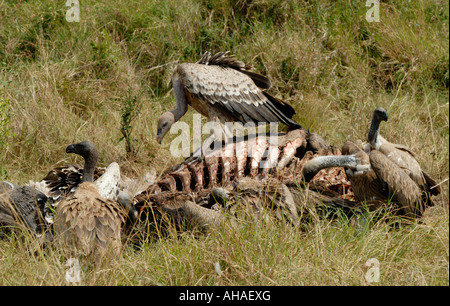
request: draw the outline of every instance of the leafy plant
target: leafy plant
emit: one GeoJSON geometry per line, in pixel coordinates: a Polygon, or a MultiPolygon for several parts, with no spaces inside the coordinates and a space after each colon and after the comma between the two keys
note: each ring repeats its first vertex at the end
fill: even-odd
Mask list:
{"type": "Polygon", "coordinates": [[[133,142],[136,141],[131,136],[133,129],[132,122],[139,114],[142,105],[140,96],[133,95],[133,94],[129,88],[127,95],[122,98],[120,98],[121,102],[121,106],[120,110],[121,114],[121,132],[123,136],[119,140],[119,142],[125,139],[125,147],[127,155],[127,158],[133,158],[137,152],[133,146],[133,142]]]}

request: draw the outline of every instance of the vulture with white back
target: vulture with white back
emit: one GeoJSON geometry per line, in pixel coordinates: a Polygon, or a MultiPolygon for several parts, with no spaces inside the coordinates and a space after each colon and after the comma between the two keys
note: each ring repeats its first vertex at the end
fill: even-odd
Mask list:
{"type": "Polygon", "coordinates": [[[303,172],[306,181],[312,179],[317,172],[324,168],[333,167],[345,167],[347,175],[352,185],[352,189],[358,201],[381,201],[386,202],[393,201],[399,204],[399,214],[411,217],[420,217],[428,206],[434,206],[431,196],[440,194],[441,190],[437,183],[427,173],[422,170],[413,153],[407,146],[403,145],[390,143],[379,134],[380,122],[389,120],[386,110],[380,107],[374,110],[368,135],[368,141],[363,150],[350,140],[344,143],[342,150],[343,156],[323,156],[315,158],[304,165],[303,172]]]}
{"type": "MultiPolygon", "coordinates": [[[[155,170],[144,173],[141,177],[135,178],[129,178],[123,175],[117,162],[112,162],[106,167],[95,167],[93,178],[94,182],[97,186],[101,195],[108,199],[117,200],[120,192],[127,192],[132,195],[136,195],[144,190],[155,180],[156,174],[155,170]]],[[[71,164],[69,165],[57,167],[48,172],[42,180],[37,182],[29,181],[28,186],[35,188],[49,197],[55,207],[59,201],[75,191],[78,185],[81,183],[83,175],[83,165],[77,164],[71,164]]]]}
{"type": "MultiPolygon", "coordinates": [[[[27,185],[38,190],[47,196],[49,200],[44,210],[46,222],[53,223],[53,215],[52,211],[56,209],[60,201],[74,193],[83,179],[84,166],[79,164],[71,164],[69,165],[57,167],[51,170],[41,181],[37,182],[30,181],[27,185]]],[[[95,167],[93,178],[95,184],[101,196],[107,199],[119,201],[119,194],[121,193],[133,196],[145,190],[154,180],[156,175],[155,172],[146,172],[142,177],[136,178],[129,178],[121,174],[120,168],[117,162],[112,162],[106,168],[102,167],[95,167]]]]}
{"type": "MultiPolygon", "coordinates": [[[[69,165],[57,167],[48,172],[48,173],[41,181],[37,182],[30,181],[28,185],[39,190],[51,199],[52,204],[56,207],[58,202],[76,190],[77,186],[81,183],[83,176],[83,166],[78,164],[71,164],[69,165]]],[[[97,185],[101,194],[108,199],[117,199],[121,177],[119,165],[115,162],[113,162],[105,168],[103,167],[96,167],[94,171],[93,180],[97,185]]]]}
{"type": "Polygon", "coordinates": [[[220,140],[225,133],[225,142],[232,136],[231,132],[225,127],[224,122],[255,123],[255,127],[260,123],[280,122],[286,125],[291,129],[297,129],[302,127],[291,118],[295,113],[294,109],[289,105],[267,93],[264,89],[269,89],[271,85],[269,79],[259,74],[249,71],[250,67],[225,52],[219,52],[213,55],[209,52],[205,52],[199,61],[195,63],[183,63],[177,66],[172,76],[172,81],[176,102],[176,108],[161,115],[158,121],[157,140],[160,143],[173,124],[179,120],[186,112],[189,105],[207,118],[209,122],[218,122],[221,128],[214,131],[205,143],[209,143],[215,140],[220,140]]]}

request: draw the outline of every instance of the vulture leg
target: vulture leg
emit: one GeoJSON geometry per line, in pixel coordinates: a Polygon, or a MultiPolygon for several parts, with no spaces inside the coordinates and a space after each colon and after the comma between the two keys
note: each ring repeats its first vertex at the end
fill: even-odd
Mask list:
{"type": "Polygon", "coordinates": [[[206,156],[208,153],[212,151],[211,147],[213,144],[213,148],[219,147],[215,142],[215,136],[213,132],[202,144],[201,146],[194,151],[191,155],[189,159],[193,159],[189,161],[189,164],[192,163],[200,161],[200,160],[202,156],[206,156]]]}
{"type": "Polygon", "coordinates": [[[210,131],[211,135],[204,141],[202,145],[202,149],[203,155],[207,155],[208,152],[217,150],[221,150],[223,146],[227,144],[233,140],[233,133],[226,124],[222,123],[219,117],[214,115],[210,119],[210,121],[206,123],[202,130],[202,132],[210,131]]]}
{"type": "Polygon", "coordinates": [[[216,133],[212,133],[203,143],[201,148],[202,150],[203,155],[206,155],[217,147],[219,147],[217,142],[216,139],[216,133]],[[211,150],[211,145],[214,148],[212,149],[211,150]]]}
{"type": "Polygon", "coordinates": [[[225,144],[227,144],[231,141],[232,143],[233,139],[233,133],[226,124],[221,124],[222,129],[223,133],[224,139],[225,144]]]}
{"type": "Polygon", "coordinates": [[[194,158],[195,159],[191,162],[194,162],[198,160],[199,160],[200,156],[201,158],[202,147],[200,147],[196,149],[192,154],[190,158],[194,158]]]}

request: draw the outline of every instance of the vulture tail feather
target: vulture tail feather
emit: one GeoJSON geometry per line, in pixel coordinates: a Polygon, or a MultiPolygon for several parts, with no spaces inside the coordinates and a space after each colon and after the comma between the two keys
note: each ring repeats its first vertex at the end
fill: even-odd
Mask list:
{"type": "Polygon", "coordinates": [[[295,110],[289,105],[267,93],[268,92],[263,92],[269,101],[267,105],[274,113],[278,117],[279,117],[280,122],[284,123],[292,129],[298,129],[302,128],[302,126],[290,118],[295,114],[295,110]]]}

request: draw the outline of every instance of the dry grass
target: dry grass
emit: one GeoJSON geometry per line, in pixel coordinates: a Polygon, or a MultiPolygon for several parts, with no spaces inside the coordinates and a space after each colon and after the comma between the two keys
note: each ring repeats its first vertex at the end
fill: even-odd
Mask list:
{"type": "MultiPolygon", "coordinates": [[[[75,158],[64,153],[65,145],[88,138],[98,146],[101,166],[117,160],[127,175],[135,176],[154,168],[159,173],[180,160],[169,154],[170,136],[161,147],[155,140],[156,116],[175,105],[169,81],[171,72],[177,63],[196,60],[202,51],[230,50],[256,70],[268,75],[274,85],[270,92],[292,104],[297,111],[296,120],[338,147],[347,139],[365,139],[372,110],[380,105],[388,110],[390,118],[382,127],[382,134],[390,140],[411,146],[425,170],[440,182],[449,178],[449,60],[448,1],[381,1],[380,23],[368,23],[364,18],[367,8],[359,1],[289,1],[265,0],[251,1],[219,0],[197,1],[116,1],[114,7],[107,1],[81,1],[80,23],[68,23],[64,18],[66,8],[61,1],[0,1],[0,179],[24,185],[29,180],[39,180],[53,167],[73,162],[75,158]],[[128,159],[120,130],[124,106],[131,99],[137,99],[141,106],[138,116],[131,122],[135,156],[128,159]]],[[[364,262],[371,257],[380,260],[381,285],[448,285],[448,180],[436,207],[429,210],[422,221],[393,230],[388,226],[389,222],[379,222],[359,233],[344,221],[319,221],[305,231],[271,220],[243,222],[236,231],[226,227],[201,237],[188,232],[182,239],[169,238],[143,245],[139,252],[128,246],[119,260],[102,268],[83,268],[84,284],[114,285],[119,284],[203,285],[364,285],[364,262]],[[214,262],[219,262],[224,272],[220,278],[214,270],[214,262]]],[[[13,235],[0,241],[0,284],[48,285],[65,284],[66,267],[61,253],[53,249],[39,250],[26,235],[13,235]]],[[[183,121],[191,124],[194,111],[190,110],[183,121]]]]}
{"type": "MultiPolygon", "coordinates": [[[[120,259],[106,258],[104,262],[94,267],[80,259],[81,271],[81,284],[86,285],[295,285],[448,285],[448,209],[441,206],[429,210],[422,223],[392,226],[397,220],[386,216],[377,221],[356,227],[344,218],[332,221],[321,220],[302,229],[266,218],[256,219],[248,215],[234,227],[227,221],[223,227],[212,230],[208,235],[198,235],[193,232],[184,233],[179,237],[166,237],[151,243],[137,244],[138,248],[127,245],[120,259]],[[364,265],[371,257],[379,260],[380,276],[379,282],[368,283],[365,278],[368,268],[364,265]],[[216,261],[222,270],[220,276],[215,269],[216,261]]],[[[65,264],[67,258],[61,250],[51,247],[41,250],[29,236],[11,235],[0,241],[1,274],[0,283],[4,285],[71,285],[65,278],[70,271],[65,264]]],[[[369,221],[373,215],[366,215],[369,221]]]]}

